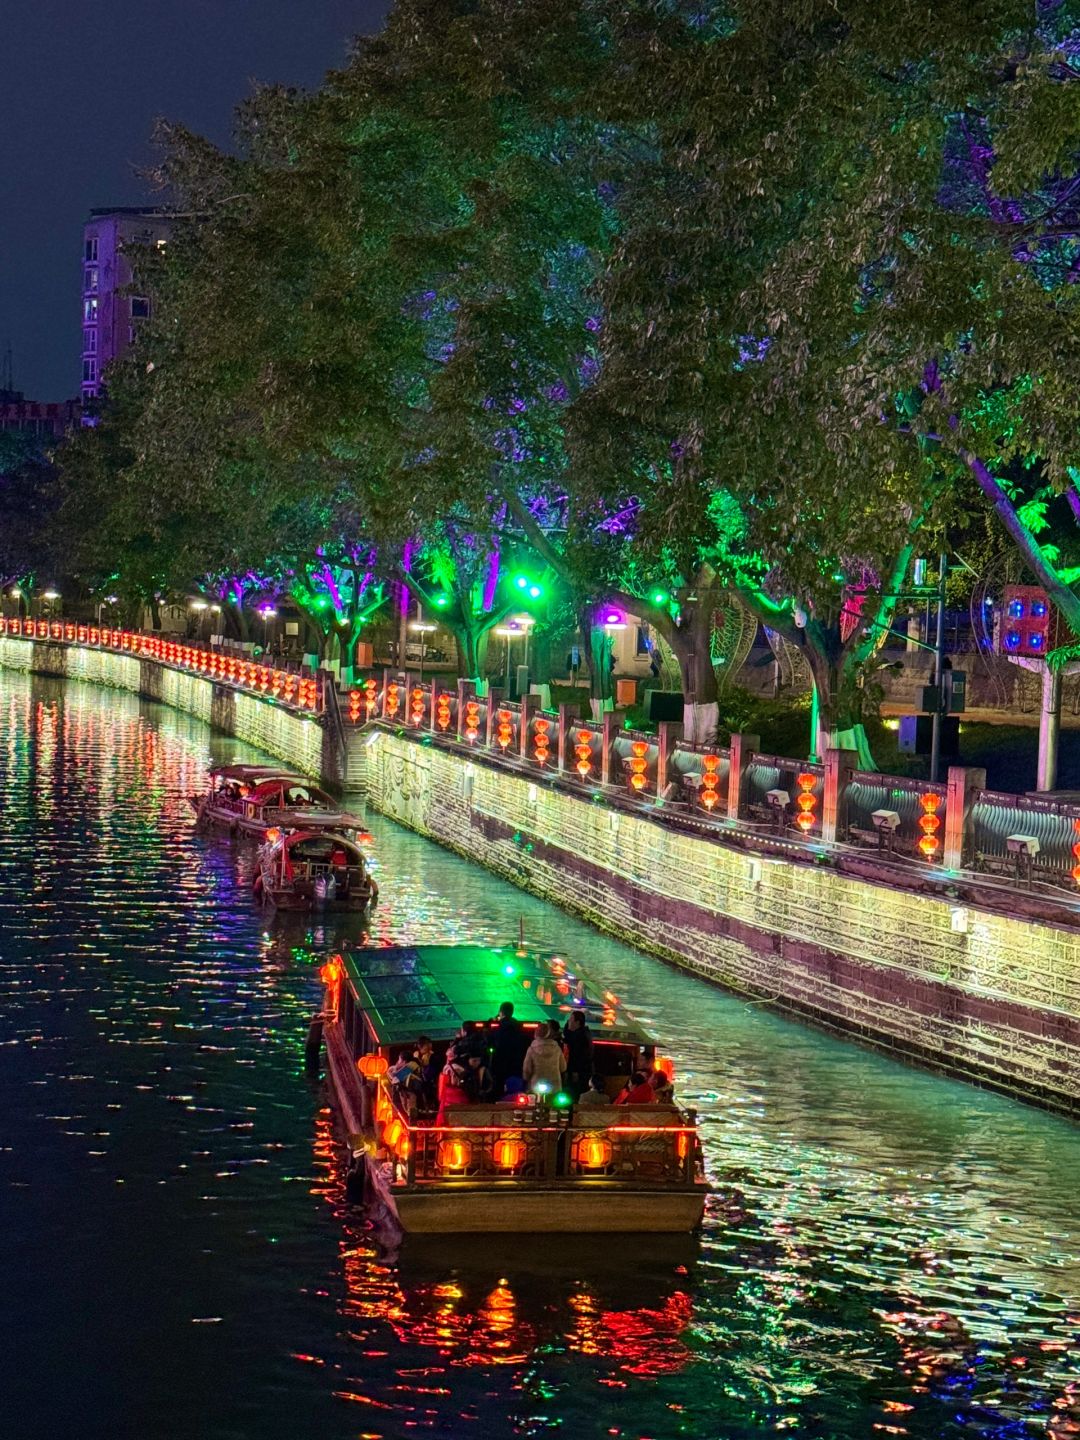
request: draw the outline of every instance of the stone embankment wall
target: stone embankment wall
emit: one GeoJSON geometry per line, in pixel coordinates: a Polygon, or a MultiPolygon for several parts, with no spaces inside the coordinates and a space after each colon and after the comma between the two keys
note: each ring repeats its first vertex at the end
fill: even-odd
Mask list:
{"type": "Polygon", "coordinates": [[[307,775],[318,777],[333,771],[325,729],[314,718],[295,713],[283,705],[235,690],[231,687],[149,660],[92,648],[0,636],[0,668],[87,681],[132,692],[193,715],[223,731],[260,748],[307,775]]]}
{"type": "Polygon", "coordinates": [[[546,783],[386,730],[366,751],[366,789],[370,802],[383,813],[634,944],[729,988],[933,1066],[1063,1110],[1080,1114],[1080,933],[845,875],[823,865],[757,856],[704,835],[680,832],[653,818],[621,812],[546,783]]]}

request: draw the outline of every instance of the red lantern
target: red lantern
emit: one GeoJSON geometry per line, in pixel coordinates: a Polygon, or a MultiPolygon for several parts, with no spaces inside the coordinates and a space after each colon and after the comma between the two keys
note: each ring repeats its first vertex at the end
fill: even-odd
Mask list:
{"type": "Polygon", "coordinates": [[[451,1139],[442,1141],[437,1148],[437,1163],[440,1168],[446,1170],[463,1170],[467,1168],[472,1158],[471,1146],[464,1140],[451,1139]]]}
{"type": "Polygon", "coordinates": [[[497,713],[496,741],[500,748],[505,752],[512,740],[512,720],[510,712],[501,708],[497,713]]]}
{"type": "Polygon", "coordinates": [[[578,729],[574,751],[577,758],[576,768],[580,776],[584,779],[590,774],[592,760],[591,734],[588,729],[578,729]]]}
{"type": "Polygon", "coordinates": [[[398,683],[392,682],[387,685],[385,696],[385,718],[392,720],[396,718],[400,705],[400,687],[398,683]]]}
{"type": "Polygon", "coordinates": [[[578,1163],[585,1169],[601,1169],[611,1164],[614,1153],[612,1142],[603,1136],[587,1136],[579,1139],[576,1146],[578,1163]]]}
{"type": "Polygon", "coordinates": [[[475,743],[478,738],[480,722],[480,703],[474,699],[469,699],[465,705],[465,714],[464,733],[466,740],[470,743],[475,743]]]}
{"type": "Polygon", "coordinates": [[[328,987],[336,986],[339,982],[343,973],[341,964],[336,959],[331,959],[322,966],[319,972],[320,978],[324,985],[328,987]]]}
{"type": "Polygon", "coordinates": [[[493,1150],[495,1163],[501,1168],[510,1170],[520,1168],[525,1162],[527,1151],[526,1144],[518,1135],[508,1134],[500,1137],[495,1143],[493,1150]]]}
{"type": "Polygon", "coordinates": [[[701,785],[699,792],[700,803],[710,813],[719,802],[719,772],[720,758],[714,754],[708,754],[703,757],[703,769],[701,785]]]}
{"type": "Polygon", "coordinates": [[[435,716],[437,728],[444,733],[449,728],[451,721],[451,703],[449,694],[445,692],[440,692],[437,697],[436,702],[435,716]]]}
{"type": "Polygon", "coordinates": [[[804,834],[813,828],[817,818],[815,813],[817,798],[813,791],[817,776],[807,771],[796,776],[796,782],[800,792],[796,799],[797,812],[794,823],[804,834]]]}
{"type": "Polygon", "coordinates": [[[365,1079],[375,1079],[388,1073],[389,1066],[387,1058],[381,1055],[372,1053],[360,1057],[357,1062],[358,1071],[365,1079]]]}
{"type": "Polygon", "coordinates": [[[534,755],[537,762],[541,766],[545,765],[550,755],[550,741],[549,734],[552,722],[546,716],[536,715],[534,722],[534,755]]]}
{"type": "Polygon", "coordinates": [[[1072,871],[1072,877],[1077,884],[1080,885],[1080,818],[1074,820],[1073,829],[1079,838],[1072,848],[1074,857],[1077,862],[1072,871]]]}
{"type": "Polygon", "coordinates": [[[647,766],[648,744],[640,740],[636,740],[631,743],[631,756],[629,764],[630,773],[629,778],[630,787],[636,792],[642,791],[647,784],[647,766]]]}
{"type": "Polygon", "coordinates": [[[362,690],[356,689],[351,689],[349,695],[348,717],[350,722],[354,724],[359,723],[364,694],[362,690]]]}
{"type": "Polygon", "coordinates": [[[364,703],[366,714],[366,718],[370,720],[377,706],[377,687],[374,679],[368,678],[363,682],[364,696],[364,703]]]}
{"type": "Polygon", "coordinates": [[[424,690],[419,686],[414,686],[411,692],[409,717],[411,724],[418,727],[423,723],[424,713],[424,690]]]}
{"type": "Polygon", "coordinates": [[[919,802],[923,812],[918,821],[919,827],[923,833],[917,845],[920,851],[929,862],[937,855],[940,845],[937,833],[941,825],[941,820],[937,813],[942,798],[935,792],[925,792],[920,797],[919,802]]]}

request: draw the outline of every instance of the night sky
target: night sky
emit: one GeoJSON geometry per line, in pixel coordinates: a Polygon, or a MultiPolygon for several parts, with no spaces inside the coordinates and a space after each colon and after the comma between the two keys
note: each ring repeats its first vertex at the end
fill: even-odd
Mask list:
{"type": "Polygon", "coordinates": [[[345,60],[351,37],[378,28],[391,0],[93,0],[5,0],[0,27],[0,361],[11,343],[16,387],[32,399],[55,400],[78,395],[80,372],[80,285],[82,225],[90,208],[149,203],[136,169],[151,160],[149,139],[156,116],[175,118],[220,143],[228,141],[232,109],[250,90],[252,81],[271,81],[310,87],[345,60]]]}

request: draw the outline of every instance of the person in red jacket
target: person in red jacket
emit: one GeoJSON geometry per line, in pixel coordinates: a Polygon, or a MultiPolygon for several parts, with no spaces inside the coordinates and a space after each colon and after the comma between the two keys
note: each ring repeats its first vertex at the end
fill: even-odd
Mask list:
{"type": "Polygon", "coordinates": [[[632,1106],[643,1105],[649,1105],[655,1103],[655,1093],[645,1072],[637,1071],[632,1074],[626,1086],[616,1099],[615,1104],[632,1106]]]}

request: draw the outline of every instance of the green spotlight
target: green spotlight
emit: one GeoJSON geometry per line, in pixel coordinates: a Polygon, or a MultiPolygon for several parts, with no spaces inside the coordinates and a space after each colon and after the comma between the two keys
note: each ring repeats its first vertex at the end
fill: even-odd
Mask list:
{"type": "Polygon", "coordinates": [[[529,586],[528,591],[529,596],[534,600],[540,598],[543,589],[538,585],[534,584],[529,586]]]}
{"type": "Polygon", "coordinates": [[[657,606],[662,606],[667,604],[669,600],[669,596],[665,591],[657,589],[650,597],[652,603],[657,606]]]}
{"type": "Polygon", "coordinates": [[[529,583],[528,577],[524,575],[520,575],[516,577],[515,582],[517,588],[524,590],[528,587],[529,583]]]}

